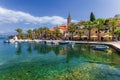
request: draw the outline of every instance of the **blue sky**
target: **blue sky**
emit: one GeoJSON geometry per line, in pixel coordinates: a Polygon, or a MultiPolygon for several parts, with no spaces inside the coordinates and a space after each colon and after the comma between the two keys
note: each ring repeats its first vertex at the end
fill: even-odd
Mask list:
{"type": "Polygon", "coordinates": [[[24,30],[28,29],[39,28],[40,26],[44,26],[53,27],[57,25],[64,24],[66,23],[66,19],[69,12],[71,13],[71,15],[73,22],[84,20],[89,20],[89,18],[90,12],[94,12],[96,18],[105,18],[114,17],[115,14],[120,14],[120,4],[119,6],[120,0],[0,0],[0,34],[15,32],[15,29],[19,27],[23,29],[24,30]]]}

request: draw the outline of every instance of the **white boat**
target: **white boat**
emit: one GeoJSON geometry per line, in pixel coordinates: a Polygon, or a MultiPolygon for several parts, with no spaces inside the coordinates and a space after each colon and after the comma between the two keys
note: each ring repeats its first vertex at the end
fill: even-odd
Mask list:
{"type": "Polygon", "coordinates": [[[10,43],[10,41],[8,40],[4,40],[4,43],[10,43]]]}
{"type": "Polygon", "coordinates": [[[70,45],[74,45],[77,44],[73,41],[69,42],[70,45]]]}
{"type": "Polygon", "coordinates": [[[53,42],[51,41],[46,41],[46,44],[49,45],[53,44],[53,42]]]}
{"type": "Polygon", "coordinates": [[[41,39],[40,44],[46,44],[46,41],[42,40],[41,39]]]}
{"type": "Polygon", "coordinates": [[[59,42],[54,41],[53,44],[55,45],[59,45],[59,42]]]}

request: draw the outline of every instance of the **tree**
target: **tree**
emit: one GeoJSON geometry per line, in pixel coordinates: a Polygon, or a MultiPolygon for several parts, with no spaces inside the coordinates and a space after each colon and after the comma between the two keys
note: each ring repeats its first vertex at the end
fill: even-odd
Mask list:
{"type": "Polygon", "coordinates": [[[41,26],[38,30],[38,38],[40,39],[42,36],[43,28],[41,26]]]}
{"type": "Polygon", "coordinates": [[[61,38],[61,34],[59,30],[57,29],[55,29],[54,33],[57,38],[59,38],[57,37],[61,38]]]}
{"type": "Polygon", "coordinates": [[[93,21],[95,20],[95,16],[94,16],[93,12],[91,12],[90,17],[90,21],[94,22],[93,21]]]}
{"type": "Polygon", "coordinates": [[[119,28],[114,31],[115,33],[116,34],[120,36],[120,28],[119,28]]]}
{"type": "Polygon", "coordinates": [[[73,33],[74,33],[76,29],[76,25],[75,24],[71,24],[69,28],[69,32],[72,34],[72,40],[73,38],[73,33]]]}
{"type": "Polygon", "coordinates": [[[36,39],[36,37],[37,39],[39,34],[37,29],[34,29],[33,32],[35,40],[36,39]]]}
{"type": "Polygon", "coordinates": [[[92,21],[88,21],[90,22],[87,22],[84,24],[89,32],[89,39],[90,41],[91,31],[92,27],[93,29],[94,23],[92,21]]]}
{"type": "Polygon", "coordinates": [[[32,34],[32,30],[30,28],[28,31],[27,29],[28,37],[31,39],[33,39],[32,34]]]}
{"type": "Polygon", "coordinates": [[[118,35],[119,38],[120,36],[120,28],[117,29],[113,32],[118,35]]]}
{"type": "Polygon", "coordinates": [[[112,41],[114,38],[114,31],[118,24],[117,25],[116,19],[112,19],[109,21],[109,25],[112,29],[112,41]]]}
{"type": "Polygon", "coordinates": [[[47,37],[47,33],[49,29],[47,27],[43,27],[42,32],[44,36],[45,39],[47,37]]]}
{"type": "Polygon", "coordinates": [[[21,39],[22,37],[22,29],[21,28],[17,28],[16,30],[18,34],[18,39],[21,39]]]}
{"type": "Polygon", "coordinates": [[[100,41],[100,29],[103,27],[105,20],[101,19],[97,19],[95,22],[96,26],[98,29],[98,41],[100,41]]]}
{"type": "Polygon", "coordinates": [[[51,40],[53,37],[53,32],[49,30],[48,30],[47,35],[51,40]]]}
{"type": "Polygon", "coordinates": [[[81,30],[79,30],[80,40],[83,32],[82,30],[81,30]]]}

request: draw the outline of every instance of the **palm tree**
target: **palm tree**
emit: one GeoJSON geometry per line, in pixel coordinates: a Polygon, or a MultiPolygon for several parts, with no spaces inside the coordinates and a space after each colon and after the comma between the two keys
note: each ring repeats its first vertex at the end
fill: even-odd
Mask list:
{"type": "Polygon", "coordinates": [[[38,38],[38,34],[39,36],[38,31],[37,29],[36,29],[33,30],[34,37],[35,39],[38,38]]]}
{"type": "Polygon", "coordinates": [[[42,36],[43,28],[42,27],[38,29],[38,38],[40,39],[42,36]]]}
{"type": "Polygon", "coordinates": [[[49,29],[47,27],[43,27],[43,34],[45,39],[47,37],[47,33],[49,29]]]}
{"type": "Polygon", "coordinates": [[[52,39],[53,33],[54,32],[52,32],[49,30],[48,29],[47,36],[51,39],[52,39]]]}
{"type": "Polygon", "coordinates": [[[71,24],[69,28],[69,32],[72,34],[72,40],[73,38],[73,33],[74,33],[76,29],[76,25],[75,24],[71,24]]]}
{"type": "Polygon", "coordinates": [[[80,40],[83,32],[82,30],[81,30],[79,30],[80,40]]]}
{"type": "Polygon", "coordinates": [[[119,28],[114,31],[116,35],[117,34],[118,35],[118,39],[119,41],[120,33],[120,28],[119,28]]]}
{"type": "Polygon", "coordinates": [[[95,22],[96,26],[98,29],[98,41],[100,41],[100,31],[104,24],[105,20],[101,19],[97,19],[95,22]]]}
{"type": "Polygon", "coordinates": [[[59,30],[57,29],[56,28],[54,32],[56,39],[61,38],[61,34],[59,30]]]}
{"type": "Polygon", "coordinates": [[[94,25],[93,24],[95,23],[90,21],[85,23],[84,24],[89,32],[89,41],[90,39],[91,33],[91,29],[92,29],[94,25]]]}
{"type": "Polygon", "coordinates": [[[30,28],[28,31],[27,29],[28,36],[31,40],[32,38],[33,40],[32,31],[30,28]]]}
{"type": "Polygon", "coordinates": [[[114,38],[114,31],[118,24],[117,25],[116,19],[112,19],[109,21],[109,25],[112,29],[112,41],[114,38]]]}
{"type": "Polygon", "coordinates": [[[16,30],[18,34],[18,39],[21,39],[22,37],[22,29],[21,28],[17,28],[16,30]]]}

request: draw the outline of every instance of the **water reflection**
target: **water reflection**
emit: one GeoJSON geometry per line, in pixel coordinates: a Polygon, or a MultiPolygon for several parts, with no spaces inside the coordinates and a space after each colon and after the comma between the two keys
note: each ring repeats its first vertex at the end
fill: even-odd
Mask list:
{"type": "Polygon", "coordinates": [[[1,53],[0,57],[1,61],[0,65],[0,79],[3,80],[97,80],[119,80],[120,78],[120,57],[117,53],[116,51],[111,48],[110,48],[106,51],[98,51],[92,50],[91,45],[87,44],[77,44],[73,46],[71,45],[45,45],[37,43],[18,43],[14,44],[5,44],[0,46],[2,50],[1,53]],[[17,47],[14,46],[16,45],[17,47]]]}
{"type": "Polygon", "coordinates": [[[22,48],[21,43],[18,43],[14,45],[17,45],[17,52],[16,50],[17,55],[20,55],[22,52],[22,48]]]}
{"type": "Polygon", "coordinates": [[[19,43],[17,44],[18,46],[16,51],[17,55],[24,54],[22,51],[23,50],[26,48],[27,53],[29,53],[34,54],[35,50],[38,54],[44,54],[53,53],[57,56],[61,55],[66,56],[66,63],[68,63],[74,58],[79,59],[83,59],[81,60],[87,61],[93,63],[115,63],[117,58],[118,61],[120,61],[119,57],[116,53],[114,49],[110,48],[106,51],[96,51],[91,49],[90,44],[84,45],[86,44],[76,44],[75,46],[69,45],[48,45],[36,43],[19,43]]]}
{"type": "Polygon", "coordinates": [[[27,51],[30,53],[32,53],[32,43],[29,43],[28,46],[27,51]]]}

